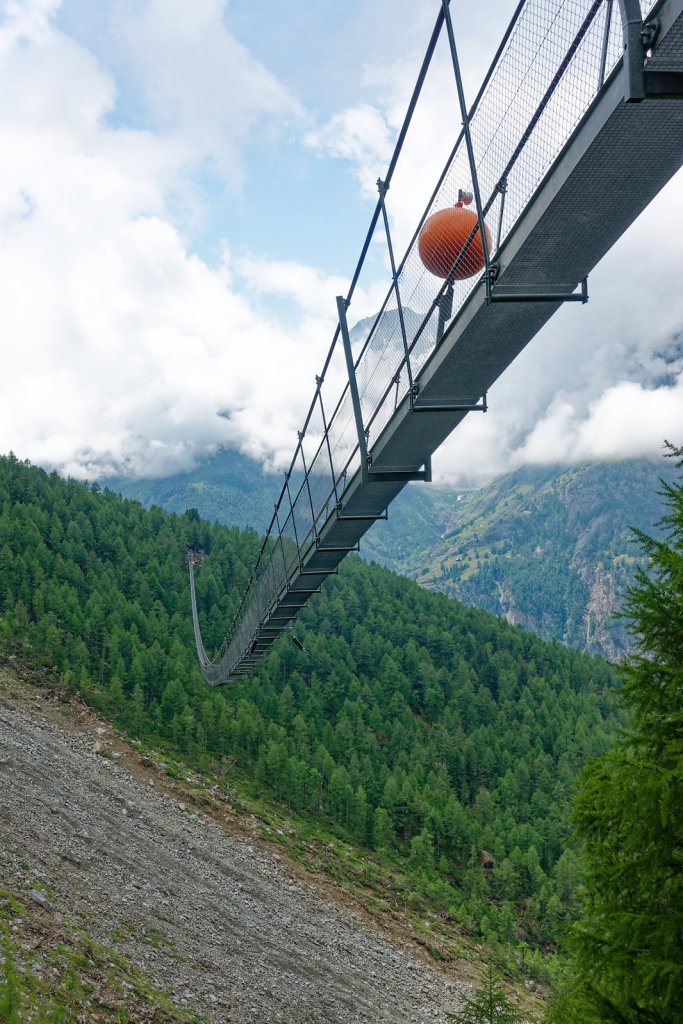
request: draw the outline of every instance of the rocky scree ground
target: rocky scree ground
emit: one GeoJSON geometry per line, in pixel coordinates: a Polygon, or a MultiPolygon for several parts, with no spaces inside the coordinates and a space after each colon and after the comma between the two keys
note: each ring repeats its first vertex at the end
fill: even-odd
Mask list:
{"type": "Polygon", "coordinates": [[[16,671],[0,669],[0,959],[8,938],[17,972],[28,973],[34,990],[47,993],[60,984],[80,1010],[67,1020],[178,1021],[379,1024],[445,1024],[477,979],[467,963],[428,964],[420,947],[395,933],[383,933],[329,885],[319,886],[244,827],[217,796],[212,811],[191,804],[185,790],[74,697],[69,706],[20,679],[16,671]]]}

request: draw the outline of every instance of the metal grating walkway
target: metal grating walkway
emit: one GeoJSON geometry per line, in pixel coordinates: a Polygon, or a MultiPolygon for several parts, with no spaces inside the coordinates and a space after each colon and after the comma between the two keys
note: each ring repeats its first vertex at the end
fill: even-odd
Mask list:
{"type": "Polygon", "coordinates": [[[410,480],[431,478],[431,455],[470,411],[485,411],[487,390],[564,301],[586,301],[586,276],[683,163],[683,0],[639,3],[632,0],[530,0],[520,3],[472,108],[465,108],[448,0],[443,2],[386,179],[379,182],[379,200],[348,296],[337,300],[339,322],[267,534],[238,612],[214,661],[209,660],[202,642],[195,597],[193,564],[189,562],[195,635],[201,670],[210,686],[231,681],[253,665],[316,590],[410,480]],[[403,259],[396,265],[387,212],[389,187],[439,37],[449,46],[454,68],[454,98],[460,105],[464,125],[403,259]],[[479,225],[485,219],[491,238],[483,272],[461,281],[455,269],[443,282],[425,270],[416,249],[419,230],[430,213],[456,203],[461,188],[473,192],[479,225]],[[365,338],[357,339],[347,326],[347,310],[376,230],[385,238],[392,274],[385,301],[365,338]]]}

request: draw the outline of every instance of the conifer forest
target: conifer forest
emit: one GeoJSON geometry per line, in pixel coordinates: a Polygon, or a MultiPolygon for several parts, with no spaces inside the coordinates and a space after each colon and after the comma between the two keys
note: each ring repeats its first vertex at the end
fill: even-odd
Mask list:
{"type": "MultiPolygon", "coordinates": [[[[555,981],[549,962],[572,963],[571,977],[581,979],[584,1021],[671,1021],[680,1000],[670,967],[680,951],[680,884],[673,881],[672,865],[680,864],[680,776],[681,592],[681,490],[667,484],[674,543],[640,537],[658,572],[642,572],[627,607],[643,637],[641,652],[625,671],[531,634],[357,558],[349,558],[301,614],[293,629],[305,652],[285,633],[254,671],[225,688],[209,689],[203,682],[194,651],[186,554],[189,547],[206,553],[196,582],[206,648],[217,648],[242,594],[261,539],[255,532],[203,522],[194,509],[179,515],[143,507],[106,489],[63,479],[10,456],[0,460],[0,639],[3,656],[51,676],[130,733],[201,766],[230,763],[245,788],[399,866],[409,882],[408,902],[429,907],[496,955],[512,950],[536,976],[555,981]],[[637,995],[623,996],[616,975],[630,976],[627,950],[616,954],[609,982],[595,975],[596,952],[612,942],[579,922],[604,922],[625,881],[615,867],[630,835],[635,847],[626,855],[643,861],[627,915],[646,946],[656,900],[664,908],[658,958],[644,959],[642,989],[654,985],[661,994],[647,1011],[637,995]],[[628,814],[643,822],[656,818],[667,850],[653,855],[628,814]],[[612,835],[604,803],[617,805],[624,817],[612,835]],[[648,763],[650,781],[644,788],[636,759],[648,763]],[[622,733],[626,721],[640,731],[633,741],[622,733]],[[596,1012],[595,989],[608,993],[596,1012]],[[582,902],[583,878],[588,878],[590,893],[582,902]],[[654,636],[655,657],[646,644],[654,636]]],[[[575,1019],[562,1009],[564,994],[553,1006],[559,1020],[575,1019]]]]}

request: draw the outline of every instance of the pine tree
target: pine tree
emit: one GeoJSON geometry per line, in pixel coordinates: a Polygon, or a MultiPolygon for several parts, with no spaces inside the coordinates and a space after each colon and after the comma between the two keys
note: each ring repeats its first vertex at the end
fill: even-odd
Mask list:
{"type": "Polygon", "coordinates": [[[465,998],[462,1010],[454,1015],[447,1012],[446,1016],[457,1024],[531,1024],[532,1018],[512,1003],[490,964],[482,987],[475,994],[473,998],[465,998]]]}
{"type": "MultiPolygon", "coordinates": [[[[586,1024],[679,1024],[683,1019],[683,839],[681,824],[683,800],[683,479],[674,486],[661,482],[667,511],[658,525],[664,527],[665,537],[661,541],[638,532],[637,540],[649,559],[649,571],[640,571],[624,605],[637,641],[637,652],[623,667],[622,705],[626,728],[611,750],[586,770],[575,806],[575,819],[587,866],[583,922],[575,930],[574,979],[558,1019],[586,1024]]],[[[683,449],[667,445],[667,455],[676,459],[678,468],[683,469],[683,449]]]]}

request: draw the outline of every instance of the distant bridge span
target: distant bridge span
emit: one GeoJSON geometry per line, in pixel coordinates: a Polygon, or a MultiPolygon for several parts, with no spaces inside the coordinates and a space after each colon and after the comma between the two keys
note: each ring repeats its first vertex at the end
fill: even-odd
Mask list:
{"type": "Polygon", "coordinates": [[[586,276],[683,163],[683,0],[527,0],[519,4],[473,106],[466,109],[448,0],[443,1],[387,176],[378,183],[379,199],[348,295],[337,300],[338,325],[272,519],[241,605],[214,660],[205,653],[198,619],[192,560],[189,565],[195,637],[202,675],[210,686],[230,682],[251,667],[378,518],[409,480],[431,480],[431,455],[470,411],[485,411],[487,390],[564,301],[586,301],[586,276]],[[449,46],[454,70],[454,101],[460,104],[463,128],[403,259],[396,266],[389,226],[387,193],[439,38],[449,46]],[[443,281],[426,271],[419,258],[416,237],[429,214],[454,204],[462,188],[473,191],[479,226],[485,218],[491,237],[482,273],[462,281],[454,271],[443,281]],[[366,337],[358,340],[348,331],[346,313],[376,230],[383,233],[392,271],[385,302],[366,337]]]}

